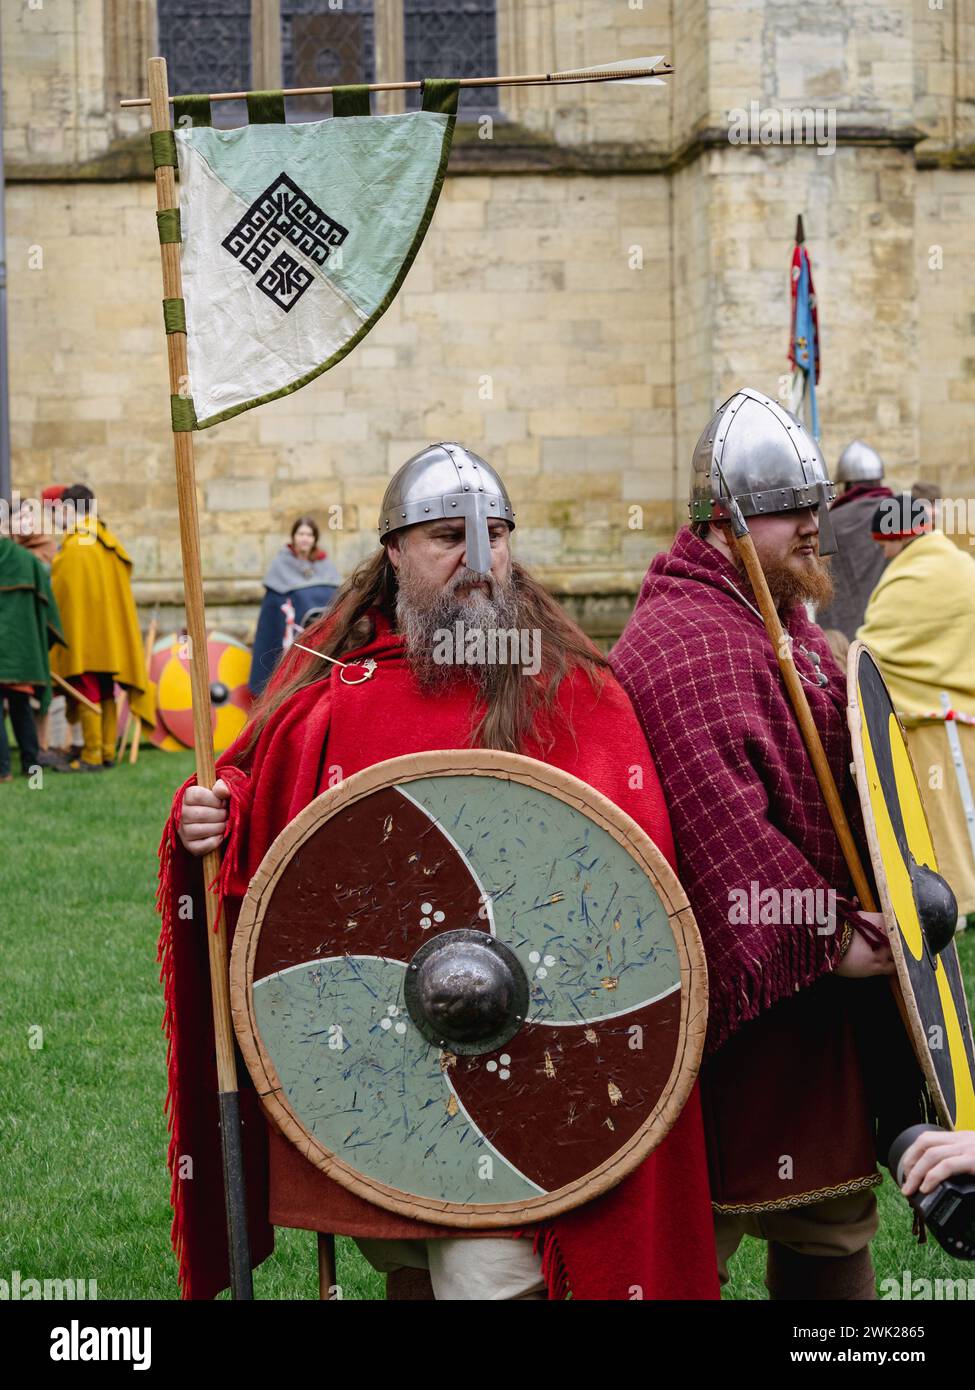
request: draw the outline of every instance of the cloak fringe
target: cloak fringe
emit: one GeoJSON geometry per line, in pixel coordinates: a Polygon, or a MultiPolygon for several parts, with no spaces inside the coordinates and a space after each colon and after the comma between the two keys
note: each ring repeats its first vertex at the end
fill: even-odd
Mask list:
{"type": "MultiPolygon", "coordinates": [[[[171,1244],[177,1259],[179,1296],[186,1299],[189,1274],[184,1258],[182,1237],[183,1211],[181,1188],[178,1172],[179,1135],[177,1122],[176,1031],[176,1015],[174,999],[175,977],[173,968],[172,859],[182,800],[181,794],[177,807],[169,817],[164,828],[158,852],[159,866],[156,906],[162,920],[157,953],[164,996],[164,1009],[161,1027],[166,1039],[167,1091],[163,1106],[170,1138],[167,1151],[167,1162],[171,1178],[170,1201],[173,1211],[171,1230],[171,1244]]],[[[190,779],[184,786],[183,791],[194,779],[190,779]]]]}
{"type": "MultiPolygon", "coordinates": [[[[164,1009],[161,1027],[166,1039],[167,1090],[163,1106],[169,1137],[167,1161],[171,1179],[170,1200],[173,1212],[171,1243],[178,1265],[177,1280],[181,1298],[189,1300],[193,1297],[183,1235],[184,1219],[184,1203],[179,1168],[181,1145],[178,1122],[177,1033],[173,955],[174,905],[172,900],[173,880],[173,855],[176,848],[184,795],[189,787],[197,785],[194,774],[180,788],[174,800],[174,808],[164,827],[158,851],[159,868],[155,906],[162,920],[156,958],[160,966],[160,981],[163,985],[164,1009]]],[[[217,893],[218,904],[217,920],[230,884],[239,867],[241,837],[234,832],[240,820],[234,813],[240,800],[240,787],[236,778],[220,771],[231,790],[231,802],[226,835],[228,843],[220,873],[206,891],[217,893]]]]}
{"type": "Polygon", "coordinates": [[[572,1297],[566,1267],[554,1226],[547,1225],[540,1228],[533,1240],[533,1252],[540,1256],[542,1271],[548,1290],[549,1301],[564,1301],[572,1297]]]}
{"type": "MultiPolygon", "coordinates": [[[[777,940],[777,949],[765,961],[753,959],[748,965],[743,963],[733,981],[724,988],[712,977],[709,1004],[709,1028],[706,1052],[711,1055],[744,1024],[753,1020],[773,1005],[812,984],[823,975],[824,952],[830,969],[834,969],[837,961],[829,952],[829,947],[839,945],[839,933],[835,933],[820,947],[814,932],[799,930],[777,940]]],[[[837,901],[837,915],[850,922],[854,929],[875,948],[886,943],[886,934],[861,914],[850,900],[840,897],[837,901]]]]}

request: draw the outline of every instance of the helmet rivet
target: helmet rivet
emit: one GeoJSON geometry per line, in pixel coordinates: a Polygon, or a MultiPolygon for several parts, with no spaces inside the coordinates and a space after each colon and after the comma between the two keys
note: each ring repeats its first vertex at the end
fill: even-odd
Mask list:
{"type": "Polygon", "coordinates": [[[429,513],[430,509],[430,507],[428,506],[424,508],[425,513],[429,513]]]}
{"type": "Polygon", "coordinates": [[[452,507],[456,507],[457,503],[454,499],[451,503],[452,507]]]}
{"type": "Polygon", "coordinates": [[[407,514],[406,513],[404,510],[402,513],[401,511],[401,516],[405,519],[407,514]]]}

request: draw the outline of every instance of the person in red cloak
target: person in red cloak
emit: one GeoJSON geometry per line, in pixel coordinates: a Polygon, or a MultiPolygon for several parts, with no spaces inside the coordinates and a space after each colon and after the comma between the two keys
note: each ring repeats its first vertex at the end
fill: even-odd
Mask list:
{"type": "MultiPolygon", "coordinates": [[[[509,552],[513,514],[502,483],[489,465],[455,444],[433,446],[405,464],[388,488],[379,529],[384,545],[344,584],[328,614],[285,656],[237,742],[221,757],[213,791],[187,783],[177,794],[160,848],[160,944],[169,1048],[170,1163],[180,1287],[185,1298],[212,1298],[229,1283],[218,1116],[200,856],[223,847],[218,890],[231,937],[248,883],[275,837],[316,796],[350,775],[383,760],[416,752],[476,746],[518,752],[550,763],[590,783],[634,818],[673,865],[673,843],[656,770],[634,713],[601,654],[509,552]],[[447,665],[436,656],[436,637],[459,624],[469,633],[517,629],[535,637],[531,663],[475,664],[447,665]]],[[[580,1208],[519,1233],[464,1233],[399,1216],[368,1203],[326,1176],[264,1119],[252,1088],[241,1093],[251,1257],[258,1264],[272,1251],[274,1225],[355,1236],[373,1264],[391,1274],[410,1266],[429,1270],[433,1296],[455,1299],[710,1299],[719,1296],[699,1098],[696,1085],[680,1117],[656,1151],[614,1189],[580,1208]]]]}

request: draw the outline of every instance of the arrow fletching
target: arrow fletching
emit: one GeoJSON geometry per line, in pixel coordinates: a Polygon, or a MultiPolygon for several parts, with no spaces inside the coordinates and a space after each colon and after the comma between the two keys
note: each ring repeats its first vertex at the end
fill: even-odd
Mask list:
{"type": "Polygon", "coordinates": [[[550,74],[550,81],[611,80],[630,85],[665,85],[663,78],[652,74],[654,70],[663,60],[663,54],[652,57],[639,57],[578,69],[550,74]]]}

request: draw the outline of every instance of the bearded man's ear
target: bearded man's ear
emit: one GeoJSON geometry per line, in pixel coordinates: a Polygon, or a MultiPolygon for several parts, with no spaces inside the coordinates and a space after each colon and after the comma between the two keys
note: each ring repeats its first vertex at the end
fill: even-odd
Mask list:
{"type": "Polygon", "coordinates": [[[386,550],[394,570],[398,570],[401,561],[402,553],[405,548],[405,536],[398,532],[391,534],[386,543],[386,550]]]}

